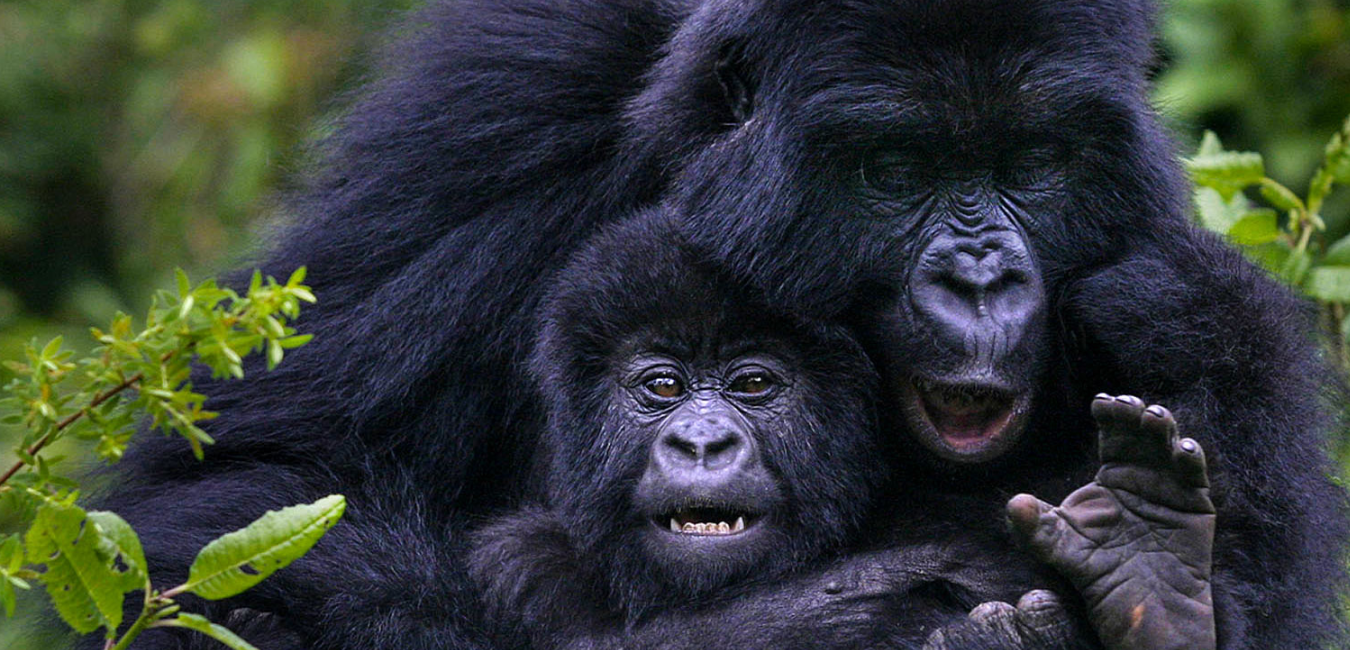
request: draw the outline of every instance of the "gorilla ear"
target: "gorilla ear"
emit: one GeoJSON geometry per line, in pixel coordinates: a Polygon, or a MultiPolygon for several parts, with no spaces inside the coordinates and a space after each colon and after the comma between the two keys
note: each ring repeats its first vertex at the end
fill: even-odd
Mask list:
{"type": "Polygon", "coordinates": [[[722,90],[725,104],[734,122],[743,123],[749,120],[753,109],[754,89],[747,74],[743,49],[740,44],[732,43],[723,47],[714,65],[714,74],[722,90]]]}

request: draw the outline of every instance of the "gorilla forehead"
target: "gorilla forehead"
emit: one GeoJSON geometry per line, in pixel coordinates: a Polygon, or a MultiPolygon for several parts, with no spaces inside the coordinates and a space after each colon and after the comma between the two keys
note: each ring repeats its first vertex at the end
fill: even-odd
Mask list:
{"type": "Polygon", "coordinates": [[[967,141],[981,133],[971,127],[997,125],[992,136],[1003,142],[1010,125],[1032,134],[1056,132],[1068,141],[1082,141],[1083,132],[1069,133],[1078,122],[1065,116],[1092,115],[1097,127],[1108,116],[1124,116],[1135,110],[1151,51],[1145,3],[1037,2],[965,1],[945,2],[762,2],[741,18],[743,25],[714,26],[723,42],[737,43],[749,76],[760,78],[756,102],[777,123],[821,132],[820,142],[847,142],[854,137],[906,137],[920,142],[937,135],[959,134],[967,141]]]}
{"type": "Polygon", "coordinates": [[[715,0],[701,3],[683,29],[687,32],[711,31],[726,36],[759,35],[762,42],[789,45],[792,51],[801,52],[800,46],[821,51],[842,44],[866,43],[869,48],[889,46],[898,52],[933,51],[956,45],[973,56],[1001,56],[1009,52],[1036,51],[1100,58],[1109,56],[1126,65],[1146,62],[1151,57],[1150,46],[1155,4],[1145,0],[1020,0],[1012,3],[1006,0],[715,0]],[[829,34],[827,39],[787,41],[774,40],[803,29],[820,35],[829,34]]]}
{"type": "Polygon", "coordinates": [[[753,350],[763,350],[766,339],[789,344],[779,352],[795,347],[853,349],[851,338],[835,325],[797,319],[766,304],[753,287],[734,280],[682,237],[681,216],[654,211],[638,215],[597,235],[557,278],[545,305],[539,352],[549,358],[538,360],[556,372],[558,368],[604,368],[608,360],[641,349],[672,354],[678,358],[723,361],[753,350]]]}

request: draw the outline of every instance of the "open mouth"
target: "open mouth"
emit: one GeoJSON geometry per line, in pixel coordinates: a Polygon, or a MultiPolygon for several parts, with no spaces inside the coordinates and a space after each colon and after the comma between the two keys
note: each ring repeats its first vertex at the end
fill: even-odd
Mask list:
{"type": "Polygon", "coordinates": [[[756,516],[747,512],[724,508],[706,507],[694,507],[681,509],[656,517],[655,522],[658,526],[678,534],[700,536],[727,536],[740,534],[753,527],[759,521],[756,516]]]}
{"type": "Polygon", "coordinates": [[[911,380],[912,394],[910,413],[918,416],[918,426],[926,436],[939,445],[935,450],[946,457],[966,461],[984,460],[1000,453],[1015,439],[1030,400],[1027,396],[993,385],[977,383],[947,383],[915,377],[911,380]]]}

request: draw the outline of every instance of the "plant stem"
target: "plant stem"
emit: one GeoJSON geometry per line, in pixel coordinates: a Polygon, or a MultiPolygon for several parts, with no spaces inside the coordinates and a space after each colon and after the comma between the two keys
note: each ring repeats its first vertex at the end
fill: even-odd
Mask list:
{"type": "MultiPolygon", "coordinates": [[[[136,373],[105,393],[99,394],[86,406],[68,416],[56,424],[53,429],[32,445],[27,451],[29,456],[35,455],[54,439],[56,435],[77,421],[91,410],[136,384],[143,378],[143,373],[136,373]]],[[[27,464],[21,460],[16,463],[0,477],[0,485],[4,485],[15,474],[27,464]]]]}
{"type": "Polygon", "coordinates": [[[111,650],[125,650],[135,638],[149,626],[155,620],[158,609],[147,602],[145,607],[138,618],[111,650]]]}

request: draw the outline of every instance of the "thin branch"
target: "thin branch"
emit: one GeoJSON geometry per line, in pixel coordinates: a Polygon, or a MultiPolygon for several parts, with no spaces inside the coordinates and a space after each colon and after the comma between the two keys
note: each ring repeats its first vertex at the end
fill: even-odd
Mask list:
{"type": "MultiPolygon", "coordinates": [[[[56,435],[77,421],[91,410],[136,384],[144,377],[143,373],[136,373],[108,391],[97,396],[86,406],[68,416],[56,424],[53,429],[32,445],[27,451],[28,456],[35,455],[54,439],[56,435]]],[[[27,464],[21,460],[16,463],[0,477],[0,486],[4,484],[27,464]]]]}

